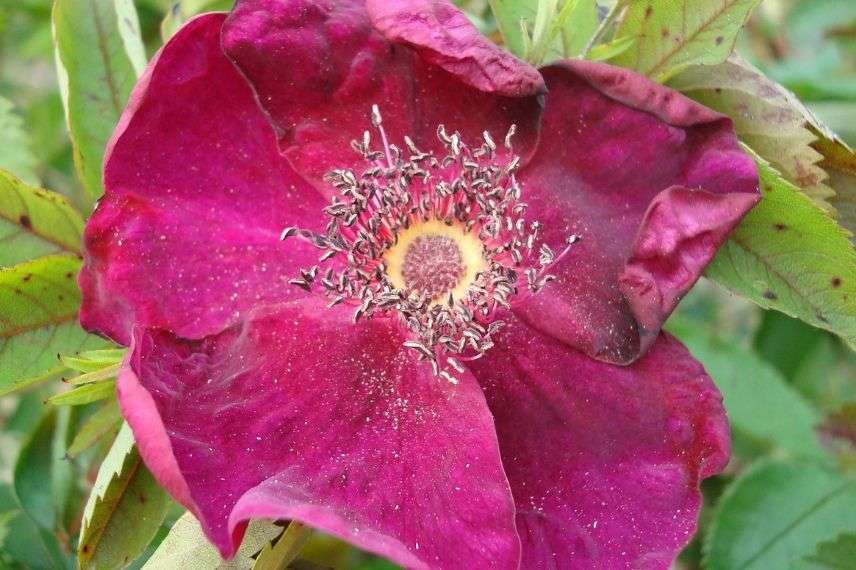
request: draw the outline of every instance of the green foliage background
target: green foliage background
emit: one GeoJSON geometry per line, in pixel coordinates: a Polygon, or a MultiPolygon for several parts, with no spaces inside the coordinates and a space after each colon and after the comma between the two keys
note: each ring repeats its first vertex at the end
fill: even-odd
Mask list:
{"type": "MultiPolygon", "coordinates": [[[[460,2],[483,32],[536,64],[562,56],[584,56],[638,69],[729,115],[743,141],[757,153],[765,189],[778,191],[753,211],[711,267],[667,325],[706,367],[724,394],[734,437],[734,458],[724,474],[704,482],[705,505],[699,534],[679,558],[680,569],[811,569],[856,568],[856,357],[851,347],[856,345],[856,265],[850,233],[856,226],[856,160],[845,144],[856,145],[856,3],[848,0],[601,0],[464,0],[460,2]],[[683,37],[683,49],[674,52],[657,43],[660,32],[679,35],[688,14],[715,22],[683,37]],[[786,223],[797,235],[783,238],[770,229],[786,223]],[[723,62],[734,44],[743,59],[723,62]],[[778,110],[778,122],[758,118],[778,110]],[[710,15],[725,6],[723,19],[710,15]]],[[[229,8],[228,0],[56,0],[0,0],[0,292],[0,395],[0,453],[0,568],[120,567],[129,556],[131,568],[217,567],[220,558],[200,538],[198,526],[167,498],[148,475],[121,420],[112,392],[120,352],[75,326],[79,296],[73,284],[83,220],[101,190],[99,176],[103,145],[145,60],[189,17],[204,10],[229,8]],[[103,69],[87,48],[96,11],[110,33],[113,68],[103,69]],[[27,295],[62,298],[40,313],[13,293],[25,281],[27,295]],[[153,498],[145,508],[134,504],[122,489],[142,489],[153,498]],[[100,77],[113,77],[113,92],[104,91],[100,77]],[[78,544],[88,544],[87,553],[78,557],[78,544]],[[115,513],[135,522],[130,529],[115,513]]],[[[315,534],[299,553],[303,566],[369,570],[393,567],[331,538],[315,534]]],[[[269,545],[283,530],[271,524],[254,526],[237,558],[236,567],[261,567],[280,553],[269,545]]]]}

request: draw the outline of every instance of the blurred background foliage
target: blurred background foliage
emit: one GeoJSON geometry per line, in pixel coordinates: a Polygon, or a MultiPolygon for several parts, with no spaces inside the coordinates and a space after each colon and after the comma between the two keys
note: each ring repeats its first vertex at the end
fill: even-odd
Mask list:
{"type": "MultiPolygon", "coordinates": [[[[731,568],[723,545],[739,543],[741,536],[731,520],[763,526],[767,518],[824,499],[826,487],[836,490],[835,501],[855,501],[851,477],[856,468],[856,356],[835,336],[733,296],[704,280],[685,300],[668,325],[706,366],[724,393],[733,429],[735,456],[725,474],[704,482],[705,506],[701,532],[679,560],[680,568],[731,568]],[[830,478],[815,469],[832,466],[830,478]],[[748,375],[757,381],[742,382],[748,375]],[[728,485],[740,477],[740,485],[728,485]]],[[[56,410],[43,402],[58,389],[59,382],[41,385],[0,402],[0,568],[72,567],[82,507],[110,441],[104,441],[71,459],[62,458],[71,435],[101,403],[56,410]],[[13,487],[13,470],[35,470],[33,485],[46,487],[40,493],[30,494],[62,522],[50,537],[23,515],[13,487]],[[29,457],[31,463],[14,462],[19,455],[29,457]]],[[[852,145],[856,145],[856,0],[764,0],[750,19],[737,45],[742,55],[775,80],[798,95],[813,112],[852,145]]],[[[51,3],[47,0],[0,0],[0,107],[13,109],[3,120],[23,123],[25,140],[10,140],[0,123],[0,167],[10,169],[26,181],[61,193],[85,210],[85,198],[76,174],[57,81],[51,32],[51,3]],[[31,152],[15,154],[14,147],[29,148],[31,152]]],[[[150,57],[185,18],[201,10],[229,8],[225,0],[135,0],[147,53],[150,57]]],[[[840,527],[848,517],[822,513],[808,522],[826,544],[801,544],[808,538],[793,536],[782,548],[815,554],[801,559],[806,568],[844,568],[823,561],[840,550],[853,553],[856,525],[840,527]]],[[[300,567],[330,567],[368,570],[394,567],[329,538],[315,535],[304,551],[300,567]]],[[[466,0],[461,3],[482,30],[495,39],[500,39],[487,0],[466,0]]],[[[182,511],[173,505],[148,553],[152,552],[182,511]]],[[[762,529],[754,539],[766,540],[762,529]]],[[[145,556],[132,567],[141,567],[145,556]]]]}

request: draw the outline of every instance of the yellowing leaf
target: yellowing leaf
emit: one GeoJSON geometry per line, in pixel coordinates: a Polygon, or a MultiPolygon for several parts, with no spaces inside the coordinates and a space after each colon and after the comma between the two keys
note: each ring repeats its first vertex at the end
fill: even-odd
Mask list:
{"type": "Polygon", "coordinates": [[[829,212],[834,212],[829,200],[836,194],[826,183],[828,175],[818,164],[824,156],[810,145],[818,139],[813,127],[819,123],[794,96],[734,53],[725,63],[713,66],[693,66],[670,80],[670,86],[683,92],[703,104],[731,117],[737,134],[756,152],[773,166],[790,182],[801,188],[817,206],[829,212]]]}

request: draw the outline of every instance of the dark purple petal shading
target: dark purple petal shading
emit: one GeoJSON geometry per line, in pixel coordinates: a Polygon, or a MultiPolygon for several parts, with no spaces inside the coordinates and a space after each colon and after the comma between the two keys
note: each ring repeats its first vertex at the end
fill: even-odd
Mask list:
{"type": "Polygon", "coordinates": [[[225,557],[233,554],[250,518],[295,519],[412,568],[459,568],[462,561],[475,568],[517,569],[521,550],[514,523],[513,498],[502,467],[492,419],[480,388],[470,374],[461,375],[458,386],[432,376],[428,366],[414,362],[414,352],[402,346],[405,336],[382,318],[352,325],[350,308],[326,309],[313,298],[295,302],[273,317],[253,321],[199,341],[182,340],[166,332],[138,329],[131,357],[119,380],[118,390],[122,411],[132,427],[143,458],[158,480],[199,517],[206,533],[225,557]]]}
{"type": "Polygon", "coordinates": [[[515,140],[517,154],[526,155],[535,143],[541,107],[540,96],[543,86],[531,67],[493,48],[471,26],[465,27],[457,10],[440,2],[431,3],[431,13],[401,29],[390,8],[374,3],[374,14],[385,31],[404,43],[390,42],[372,25],[363,0],[239,0],[223,30],[223,47],[254,86],[261,104],[279,131],[281,147],[298,171],[324,189],[322,176],[333,168],[365,168],[361,158],[350,149],[350,142],[371,128],[369,120],[372,104],[379,105],[391,141],[401,147],[407,134],[425,151],[437,148],[435,133],[441,123],[477,146],[485,129],[500,141],[512,123],[518,125],[520,133],[515,140]],[[486,80],[487,74],[496,75],[493,84],[486,80]],[[453,30],[441,29],[445,23],[453,24],[453,30]],[[456,51],[463,46],[467,48],[455,57],[456,51]]]}
{"type": "Polygon", "coordinates": [[[581,349],[595,358],[616,363],[631,363],[656,340],[661,325],[696,280],[730,232],[760,197],[755,164],[739,147],[729,119],[631,71],[593,62],[567,61],[542,69],[549,90],[538,151],[520,175],[529,216],[545,224],[544,242],[559,243],[571,232],[583,238],[553,271],[560,279],[516,308],[517,313],[535,327],[581,349]]]}
{"type": "Polygon", "coordinates": [[[729,433],[720,395],[702,367],[678,341],[663,333],[645,355],[627,368],[598,362],[514,318],[499,334],[496,347],[469,367],[482,384],[495,419],[504,464],[516,500],[518,529],[523,543],[523,568],[530,570],[562,568],[587,569],[667,569],[695,532],[700,505],[699,481],[724,469],[729,453],[729,433]]]}
{"type": "Polygon", "coordinates": [[[478,31],[463,12],[446,0],[405,0],[393,2],[386,0],[366,0],[369,17],[376,28],[392,42],[405,44],[414,48],[423,59],[452,73],[466,84],[485,92],[514,97],[526,97],[546,90],[543,79],[537,70],[494,43],[478,31]]]}
{"type": "Polygon", "coordinates": [[[225,14],[210,14],[195,19],[182,28],[152,62],[133,93],[108,150],[105,169],[105,194],[87,225],[85,235],[85,265],[79,281],[83,292],[82,325],[126,345],[133,325],[169,328],[184,337],[198,337],[215,332],[253,312],[257,314],[302,292],[286,281],[297,273],[297,265],[311,265],[317,258],[317,249],[297,242],[280,243],[278,234],[288,225],[318,228],[323,201],[319,193],[299,177],[278,152],[275,135],[259,108],[249,87],[219,48],[219,33],[225,14]]]}

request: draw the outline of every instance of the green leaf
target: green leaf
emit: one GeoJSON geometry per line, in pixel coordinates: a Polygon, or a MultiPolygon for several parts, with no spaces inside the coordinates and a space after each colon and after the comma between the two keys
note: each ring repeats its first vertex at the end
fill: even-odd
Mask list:
{"type": "Polygon", "coordinates": [[[36,159],[31,150],[29,138],[21,120],[13,111],[13,106],[11,102],[0,96],[0,132],[3,136],[0,140],[0,169],[11,171],[20,178],[31,184],[38,184],[38,178],[35,173],[36,159]]]}
{"type": "Polygon", "coordinates": [[[255,555],[282,532],[282,528],[269,521],[263,520],[255,520],[250,523],[238,552],[228,565],[223,561],[215,547],[206,538],[197,520],[188,512],[177,521],[159,547],[143,567],[143,570],[172,570],[178,568],[185,570],[210,570],[214,568],[233,568],[250,569],[255,561],[251,557],[255,555]]]}
{"type": "Polygon", "coordinates": [[[546,0],[510,2],[503,0],[497,0],[490,3],[506,43],[506,48],[537,67],[563,57],[576,57],[582,55],[598,26],[597,5],[595,0],[546,0]]]}
{"type": "Polygon", "coordinates": [[[810,563],[809,566],[812,570],[852,570],[856,556],[856,532],[841,533],[836,539],[825,541],[817,545],[815,553],[805,559],[810,563]]]}
{"type": "Polygon", "coordinates": [[[49,567],[63,567],[67,566],[56,537],[66,532],[64,524],[68,519],[69,513],[75,511],[70,502],[75,490],[75,475],[72,464],[63,458],[72,415],[69,410],[49,410],[41,419],[22,447],[14,466],[14,491],[23,514],[12,524],[17,537],[20,532],[36,551],[31,554],[37,559],[47,558],[51,560],[49,567]]]}
{"type": "Polygon", "coordinates": [[[824,156],[810,145],[818,139],[812,129],[819,124],[807,109],[789,92],[734,53],[725,63],[713,66],[693,66],[669,81],[670,86],[685,93],[694,99],[732,118],[735,130],[742,140],[783,175],[790,182],[800,187],[823,210],[832,211],[829,199],[836,193],[825,183],[829,175],[818,165],[824,156]]]}
{"type": "Polygon", "coordinates": [[[17,516],[17,511],[12,510],[0,513],[0,545],[2,545],[5,541],[10,532],[10,524],[15,516],[17,516]]]}
{"type": "Polygon", "coordinates": [[[54,0],[53,23],[57,67],[68,125],[74,147],[77,171],[91,203],[103,193],[101,174],[106,144],[117,123],[132,88],[146,63],[137,16],[132,0],[54,0]]]}
{"type": "Polygon", "coordinates": [[[14,485],[16,494],[23,510],[41,529],[51,532],[55,529],[58,518],[56,506],[52,495],[53,471],[53,443],[57,425],[57,411],[49,411],[44,416],[22,447],[14,466],[14,485]]]}
{"type": "Polygon", "coordinates": [[[636,40],[633,47],[612,60],[614,64],[636,70],[662,82],[689,66],[697,64],[710,65],[721,63],[731,54],[739,31],[748,18],[750,13],[760,0],[638,0],[631,2],[617,31],[617,37],[632,37],[636,40]]]}
{"type": "Polygon", "coordinates": [[[9,535],[2,545],[2,553],[20,565],[11,568],[42,569],[71,568],[55,534],[41,529],[22,511],[17,510],[9,523],[9,535]]]}
{"type": "Polygon", "coordinates": [[[78,558],[80,567],[85,570],[91,568],[119,568],[125,566],[140,556],[154,536],[165,517],[171,500],[145,466],[134,444],[134,439],[129,426],[125,424],[120,431],[101,467],[84,511],[78,558]]]}
{"type": "Polygon", "coordinates": [[[0,242],[4,243],[0,251],[0,267],[13,265],[34,258],[58,252],[70,252],[79,253],[84,222],[80,214],[71,206],[67,200],[58,194],[40,189],[26,184],[8,172],[0,170],[0,242]]]}
{"type": "Polygon", "coordinates": [[[586,58],[593,61],[605,61],[618,56],[628,50],[635,43],[635,38],[631,37],[621,37],[610,42],[596,45],[588,52],[586,58]]]}
{"type": "Polygon", "coordinates": [[[576,57],[581,56],[598,27],[598,9],[596,0],[567,0],[563,11],[569,12],[563,21],[560,29],[564,57],[576,57]]]}
{"type": "Polygon", "coordinates": [[[794,379],[806,357],[822,342],[828,338],[828,333],[805,323],[797,319],[793,319],[781,313],[774,311],[765,311],[753,341],[753,346],[757,353],[768,362],[777,368],[789,382],[794,379]]]}
{"type": "MultiPolygon", "coordinates": [[[[69,384],[75,386],[80,386],[88,384],[99,383],[116,378],[121,367],[119,363],[112,364],[97,370],[66,379],[69,384]]],[[[66,361],[61,358],[64,363],[66,361]]]]}
{"type": "Polygon", "coordinates": [[[53,396],[48,399],[48,403],[57,406],[76,406],[83,405],[108,398],[115,394],[115,380],[103,381],[87,384],[53,396]]]}
{"type": "Polygon", "coordinates": [[[273,546],[268,542],[259,554],[252,570],[277,570],[281,568],[287,568],[291,562],[295,560],[310,537],[313,529],[293,520],[273,546]]]}
{"type": "Polygon", "coordinates": [[[122,418],[117,399],[111,399],[92,414],[81,426],[67,450],[68,458],[74,458],[110,434],[118,431],[122,418]]]}
{"type": "Polygon", "coordinates": [[[67,368],[84,373],[89,373],[99,371],[109,366],[115,365],[121,362],[125,354],[125,348],[115,348],[87,351],[83,352],[75,356],[67,355],[63,355],[59,358],[67,368]]]}
{"type": "Polygon", "coordinates": [[[837,339],[827,336],[812,348],[801,362],[792,379],[792,385],[820,409],[827,411],[834,410],[848,402],[856,400],[856,383],[851,379],[856,378],[856,354],[837,339]]]}
{"type": "Polygon", "coordinates": [[[673,320],[669,324],[669,329],[684,342],[691,352],[703,365],[723,394],[725,407],[736,439],[742,438],[789,455],[826,458],[826,454],[818,441],[814,429],[821,419],[820,414],[789,386],[777,370],[754,353],[739,346],[712,337],[709,330],[692,323],[673,320]]]}
{"type": "Polygon", "coordinates": [[[0,510],[5,513],[10,512],[14,514],[8,522],[8,534],[0,544],[0,552],[2,556],[0,560],[0,567],[7,568],[2,562],[14,561],[12,568],[60,568],[68,565],[64,563],[66,558],[63,553],[58,540],[54,533],[41,530],[35,523],[21,508],[11,484],[0,483],[0,510]]]}
{"type": "Polygon", "coordinates": [[[234,4],[234,0],[182,0],[177,2],[172,3],[161,23],[161,35],[164,42],[170,39],[175,33],[187,20],[196,15],[204,12],[219,11],[227,11],[231,9],[234,4]]]}
{"type": "Polygon", "coordinates": [[[51,449],[52,461],[52,478],[51,491],[57,507],[58,525],[64,534],[68,534],[68,529],[76,525],[79,514],[79,507],[82,500],[81,490],[78,485],[79,475],[74,464],[68,460],[66,452],[73,434],[77,427],[79,417],[79,410],[73,409],[65,409],[57,411],[57,422],[51,449]]]}
{"type": "Polygon", "coordinates": [[[761,461],[747,471],[726,490],[705,542],[706,567],[710,570],[760,570],[792,568],[806,556],[811,555],[819,542],[832,538],[841,532],[856,529],[856,481],[813,464],[772,461],[761,461]]]}
{"type": "Polygon", "coordinates": [[[707,276],[736,293],[756,302],[763,307],[775,309],[841,336],[852,346],[856,346],[856,255],[845,231],[841,228],[794,186],[780,177],[769,165],[759,159],[758,164],[763,198],[736,229],[706,271],[707,276]]]}
{"type": "Polygon", "coordinates": [[[526,29],[534,23],[538,3],[531,0],[488,0],[507,49],[520,58],[526,58],[526,29]]]}
{"type": "Polygon", "coordinates": [[[48,256],[0,270],[0,396],[59,374],[66,368],[56,359],[59,353],[71,353],[106,346],[108,342],[82,330],[77,322],[77,315],[80,302],[80,293],[76,283],[76,277],[81,261],[76,255],[63,254],[48,256]]]}

